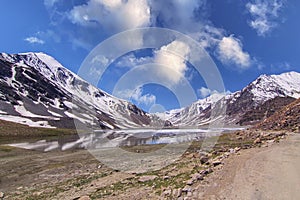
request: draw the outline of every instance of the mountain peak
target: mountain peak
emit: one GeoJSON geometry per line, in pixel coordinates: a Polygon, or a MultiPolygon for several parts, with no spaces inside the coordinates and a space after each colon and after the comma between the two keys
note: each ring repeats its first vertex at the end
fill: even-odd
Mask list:
{"type": "Polygon", "coordinates": [[[18,54],[6,54],[4,53],[0,55],[0,119],[18,122],[33,126],[74,128],[74,121],[81,125],[95,126],[100,129],[129,128],[134,128],[146,126],[150,126],[151,116],[127,101],[116,98],[93,86],[63,66],[56,60],[52,57],[44,53],[37,53],[29,52],[18,54]]]}
{"type": "Polygon", "coordinates": [[[251,112],[268,101],[278,97],[280,101],[287,102],[285,97],[294,98],[300,98],[300,73],[293,71],[290,72],[286,72],[278,75],[270,75],[262,74],[255,80],[241,90],[227,95],[218,94],[214,94],[204,99],[199,100],[187,108],[175,112],[169,111],[172,115],[167,119],[176,125],[182,123],[189,123],[195,125],[200,125],[204,123],[208,123],[215,119],[211,119],[210,113],[214,105],[226,106],[226,115],[223,119],[229,123],[237,123],[247,113],[251,112]]]}

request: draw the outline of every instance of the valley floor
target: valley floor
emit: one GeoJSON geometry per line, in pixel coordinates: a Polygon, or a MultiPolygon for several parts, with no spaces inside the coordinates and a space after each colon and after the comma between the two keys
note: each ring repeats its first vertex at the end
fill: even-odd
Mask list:
{"type": "MultiPolygon", "coordinates": [[[[216,155],[212,154],[211,164],[218,158],[222,163],[215,166],[199,163],[199,154],[192,151],[185,153],[180,160],[158,171],[144,173],[140,174],[120,172],[106,167],[99,162],[85,150],[71,150],[63,152],[49,152],[45,153],[37,151],[20,149],[7,146],[0,146],[0,194],[4,191],[4,199],[78,199],[87,195],[86,199],[218,199],[230,200],[235,199],[249,200],[256,199],[300,199],[299,187],[300,183],[300,134],[289,134],[287,138],[278,143],[269,140],[258,145],[263,147],[255,147],[228,154],[228,148],[221,154],[216,155]],[[189,185],[190,177],[202,176],[202,172],[208,174],[201,179],[196,178],[189,185]],[[227,152],[227,158],[222,158],[227,152]]],[[[219,141],[223,145],[218,149],[224,149],[224,145],[228,144],[236,146],[235,142],[241,140],[229,140],[226,136],[219,141]]],[[[245,147],[254,141],[247,142],[243,140],[245,147]]]]}

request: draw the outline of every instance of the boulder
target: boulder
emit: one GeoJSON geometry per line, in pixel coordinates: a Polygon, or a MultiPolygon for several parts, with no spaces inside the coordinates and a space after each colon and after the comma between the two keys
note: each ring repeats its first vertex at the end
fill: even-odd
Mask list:
{"type": "Polygon", "coordinates": [[[223,163],[219,160],[215,160],[214,162],[213,160],[213,164],[212,162],[213,166],[217,166],[223,163]]]}
{"type": "Polygon", "coordinates": [[[206,155],[202,156],[201,155],[200,160],[201,164],[204,164],[208,162],[209,161],[209,157],[206,155]]]}
{"type": "Polygon", "coordinates": [[[182,189],[180,188],[176,189],[174,189],[173,192],[173,196],[178,198],[181,197],[182,193],[182,189]]]}
{"type": "Polygon", "coordinates": [[[172,194],[172,190],[170,189],[168,189],[163,192],[163,196],[170,196],[172,194]]]}
{"type": "Polygon", "coordinates": [[[238,152],[242,149],[240,147],[236,147],[233,149],[237,152],[238,152]]]}
{"type": "Polygon", "coordinates": [[[189,186],[185,186],[182,190],[182,192],[187,192],[192,191],[192,188],[189,186]]]}
{"type": "Polygon", "coordinates": [[[192,185],[194,182],[194,180],[192,179],[188,179],[190,180],[186,181],[187,186],[188,185],[192,185]]]}
{"type": "Polygon", "coordinates": [[[196,174],[191,175],[191,177],[194,181],[203,180],[203,176],[199,173],[194,173],[196,174]]]}
{"type": "Polygon", "coordinates": [[[254,140],[254,144],[256,144],[261,143],[261,139],[259,137],[254,140]]]}
{"type": "Polygon", "coordinates": [[[82,196],[77,200],[90,200],[92,199],[88,196],[82,196]]]}

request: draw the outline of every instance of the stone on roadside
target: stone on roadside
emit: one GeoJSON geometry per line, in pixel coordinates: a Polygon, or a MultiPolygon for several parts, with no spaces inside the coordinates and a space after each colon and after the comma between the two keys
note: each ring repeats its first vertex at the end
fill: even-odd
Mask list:
{"type": "Polygon", "coordinates": [[[187,192],[192,191],[192,188],[189,186],[185,186],[182,190],[182,192],[187,192]]]}
{"type": "Polygon", "coordinates": [[[232,148],[230,148],[229,151],[230,154],[232,154],[236,153],[236,150],[232,148]]]}
{"type": "Polygon", "coordinates": [[[272,140],[268,140],[267,143],[270,144],[274,143],[275,141],[273,138],[272,140]]]}
{"type": "Polygon", "coordinates": [[[256,144],[261,143],[261,139],[259,137],[254,140],[254,144],[256,144]]]}
{"type": "Polygon", "coordinates": [[[5,194],[2,192],[0,192],[0,198],[4,198],[5,194]]]}
{"type": "Polygon", "coordinates": [[[238,152],[242,149],[240,147],[236,147],[233,149],[237,152],[238,152]]]}
{"type": "Polygon", "coordinates": [[[178,198],[179,197],[182,195],[182,189],[180,188],[176,189],[174,189],[173,192],[173,196],[178,198]]]}
{"type": "MultiPolygon", "coordinates": [[[[231,153],[229,152],[225,152],[222,157],[224,158],[228,158],[229,157],[231,153]]],[[[234,153],[235,153],[235,152],[234,151],[234,153]]]]}
{"type": "Polygon", "coordinates": [[[40,196],[43,192],[34,192],[33,195],[36,196],[40,196]]]}
{"type": "Polygon", "coordinates": [[[188,185],[192,185],[194,182],[194,180],[192,179],[190,179],[186,181],[187,186],[188,185]]]}
{"type": "Polygon", "coordinates": [[[199,173],[194,173],[196,174],[191,175],[191,177],[194,181],[203,180],[203,176],[199,173]]]}
{"type": "Polygon", "coordinates": [[[170,196],[172,194],[172,190],[171,189],[167,189],[169,190],[165,190],[163,193],[163,196],[170,196]]]}
{"type": "Polygon", "coordinates": [[[208,173],[212,173],[213,171],[213,169],[212,168],[208,168],[207,171],[208,173]]]}
{"type": "Polygon", "coordinates": [[[90,200],[92,199],[88,196],[82,196],[77,200],[90,200]]]}
{"type": "Polygon", "coordinates": [[[223,163],[219,160],[216,160],[212,162],[213,166],[217,166],[223,163]]]}
{"type": "Polygon", "coordinates": [[[206,155],[204,155],[200,157],[200,163],[203,164],[207,163],[209,159],[210,158],[206,155]]]}

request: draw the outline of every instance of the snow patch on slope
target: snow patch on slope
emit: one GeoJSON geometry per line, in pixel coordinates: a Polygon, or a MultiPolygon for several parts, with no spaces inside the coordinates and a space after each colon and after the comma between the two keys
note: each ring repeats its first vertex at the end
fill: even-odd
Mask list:
{"type": "Polygon", "coordinates": [[[4,115],[0,114],[0,118],[1,120],[13,122],[18,123],[25,125],[27,125],[31,127],[35,127],[52,128],[56,128],[56,127],[49,125],[47,121],[33,121],[27,118],[18,116],[4,115]]]}
{"type": "Polygon", "coordinates": [[[18,105],[14,106],[14,107],[16,111],[17,112],[21,115],[25,117],[38,118],[44,118],[56,120],[59,120],[59,118],[54,118],[50,116],[47,116],[37,115],[27,110],[26,109],[23,105],[18,105]]]}

